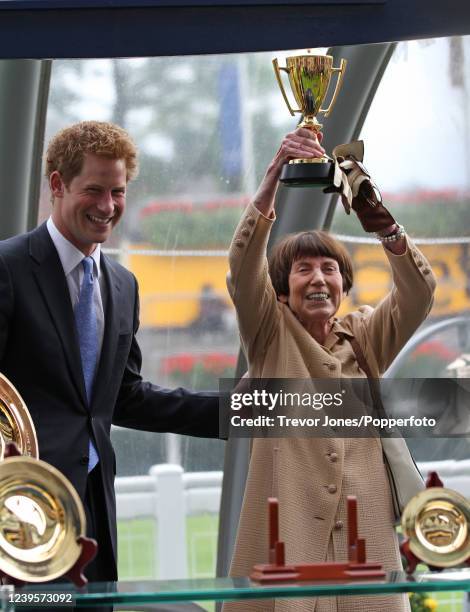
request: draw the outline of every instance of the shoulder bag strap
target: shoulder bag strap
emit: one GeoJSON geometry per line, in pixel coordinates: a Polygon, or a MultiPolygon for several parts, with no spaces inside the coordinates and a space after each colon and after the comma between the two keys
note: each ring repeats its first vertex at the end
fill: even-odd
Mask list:
{"type": "Polygon", "coordinates": [[[382,402],[378,380],[373,376],[364,354],[356,338],[352,337],[349,340],[355,354],[357,362],[362,370],[366,373],[373,403],[376,413],[380,416],[387,416],[382,402]]]}

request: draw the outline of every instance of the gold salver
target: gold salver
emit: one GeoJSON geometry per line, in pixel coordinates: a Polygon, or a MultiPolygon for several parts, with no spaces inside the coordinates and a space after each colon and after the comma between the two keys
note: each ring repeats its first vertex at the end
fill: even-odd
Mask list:
{"type": "Polygon", "coordinates": [[[81,552],[81,546],[76,539],[85,533],[85,515],[82,503],[76,491],[67,478],[52,466],[40,460],[22,456],[16,456],[7,459],[0,463],[0,570],[17,579],[28,582],[45,582],[53,580],[65,574],[77,561],[81,552]]]}
{"type": "Polygon", "coordinates": [[[14,386],[5,376],[0,373],[0,434],[3,439],[0,449],[0,460],[3,459],[4,451],[4,446],[10,442],[14,442],[17,446],[21,454],[35,458],[39,458],[38,444],[34,425],[28,410],[22,398],[14,386]]]}
{"type": "Polygon", "coordinates": [[[430,566],[443,568],[454,567],[466,561],[470,556],[470,502],[458,492],[442,487],[430,487],[422,491],[412,498],[405,508],[402,517],[402,528],[404,536],[409,538],[409,546],[414,555],[430,566]]]}
{"type": "Polygon", "coordinates": [[[83,505],[74,487],[62,473],[46,462],[39,460],[38,445],[34,425],[25,403],[13,385],[4,375],[0,374],[0,527],[0,572],[21,581],[37,583],[48,582],[66,574],[76,563],[81,554],[82,548],[77,538],[86,534],[86,523],[83,505]],[[9,450],[9,456],[4,457],[9,443],[14,443],[9,450]]]}

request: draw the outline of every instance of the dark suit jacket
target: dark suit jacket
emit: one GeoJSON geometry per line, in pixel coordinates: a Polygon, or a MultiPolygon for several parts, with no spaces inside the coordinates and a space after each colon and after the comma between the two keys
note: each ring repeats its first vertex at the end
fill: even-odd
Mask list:
{"type": "Polygon", "coordinates": [[[170,432],[210,437],[218,436],[218,401],[214,393],[191,393],[182,389],[167,390],[143,381],[140,375],[141,353],[135,336],[139,323],[138,287],[135,277],[119,264],[103,255],[101,260],[107,291],[103,345],[95,381],[92,404],[88,407],[81,365],[80,354],[69,292],[59,257],[45,224],[31,232],[0,242],[0,369],[14,384],[24,399],[33,419],[38,437],[40,458],[57,467],[73,483],[83,501],[86,490],[89,436],[92,431],[98,450],[109,524],[115,559],[116,555],[116,515],[114,485],[116,462],[110,439],[111,424],[151,431],[170,432]]]}

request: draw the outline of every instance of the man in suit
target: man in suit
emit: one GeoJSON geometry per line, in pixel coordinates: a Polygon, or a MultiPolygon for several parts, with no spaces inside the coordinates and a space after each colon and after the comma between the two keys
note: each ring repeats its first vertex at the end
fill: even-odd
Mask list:
{"type": "Polygon", "coordinates": [[[136,338],[139,321],[138,283],[130,272],[101,252],[100,245],[106,241],[125,211],[127,183],[137,174],[137,155],[134,143],[122,128],[108,123],[90,121],[76,124],[58,133],[50,142],[46,156],[46,173],[51,191],[52,213],[48,221],[31,232],[0,242],[0,369],[16,386],[28,406],[36,428],[41,458],[58,468],[74,485],[85,505],[88,534],[98,540],[99,553],[86,572],[91,580],[115,580],[117,576],[116,556],[117,546],[114,480],[116,465],[110,438],[111,424],[157,432],[173,432],[198,436],[218,437],[218,400],[214,393],[192,393],[182,389],[168,390],[143,381],[140,374],[141,354],[136,338]]]}

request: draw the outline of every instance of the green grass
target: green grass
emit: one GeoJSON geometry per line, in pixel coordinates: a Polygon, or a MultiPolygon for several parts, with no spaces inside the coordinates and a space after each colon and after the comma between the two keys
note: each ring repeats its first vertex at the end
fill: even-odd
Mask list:
{"type": "Polygon", "coordinates": [[[462,608],[463,592],[434,592],[429,594],[429,596],[434,599],[438,602],[438,607],[436,608],[436,612],[461,612],[462,608]],[[453,603],[440,603],[444,601],[450,601],[453,603]]]}

